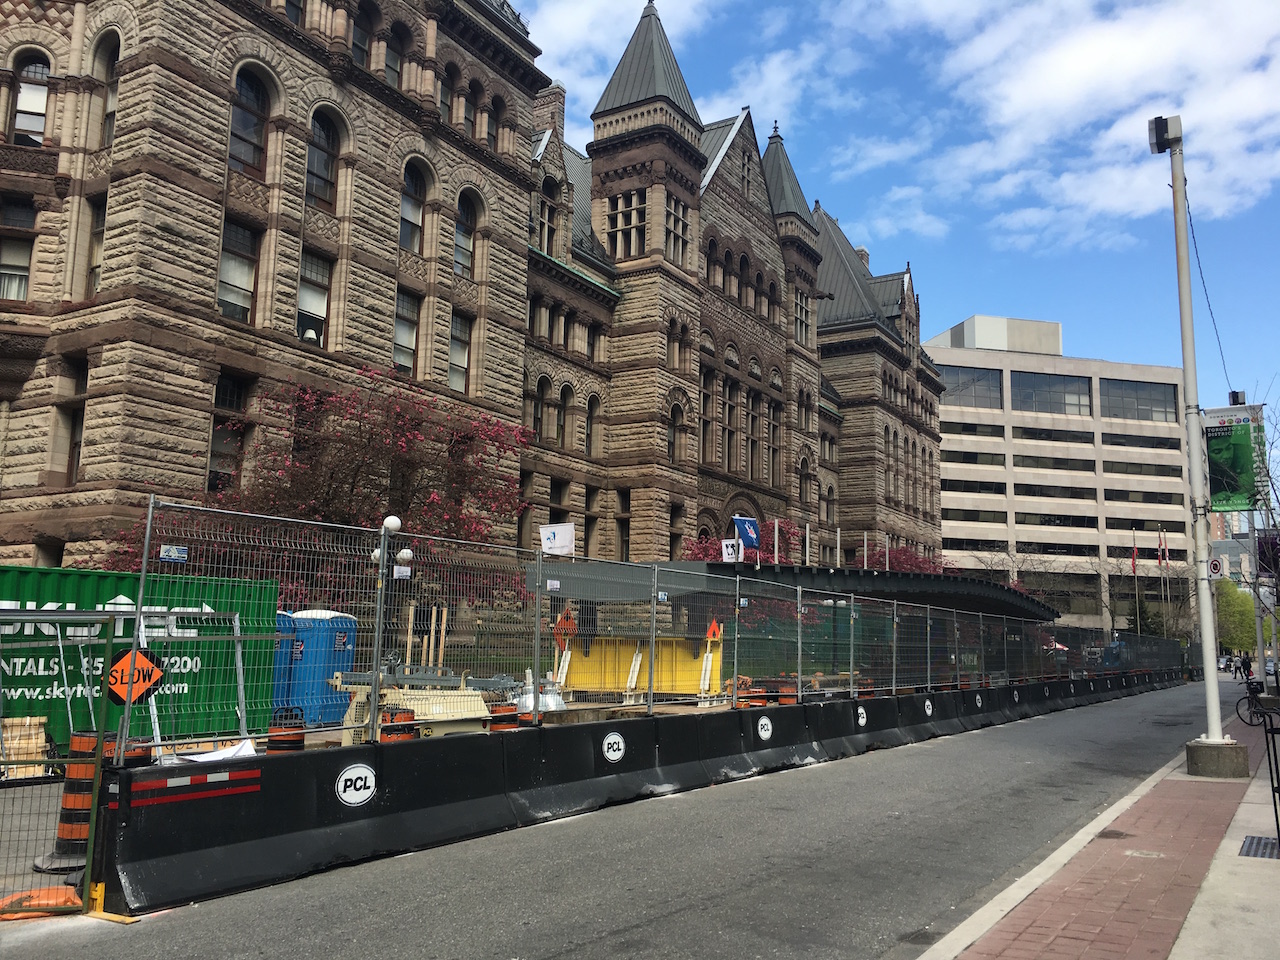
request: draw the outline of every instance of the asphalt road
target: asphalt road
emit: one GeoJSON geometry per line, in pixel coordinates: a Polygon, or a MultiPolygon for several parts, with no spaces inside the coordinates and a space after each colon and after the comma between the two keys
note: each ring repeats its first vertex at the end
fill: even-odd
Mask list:
{"type": "MultiPolygon", "coordinates": [[[[30,960],[177,960],[190,957],[417,960],[679,958],[913,958],[1178,753],[1205,729],[1204,685],[1193,684],[906,747],[638,803],[379,862],[348,867],[287,884],[152,915],[129,927],[74,918],[0,925],[0,957],[30,960]]],[[[1231,716],[1238,684],[1222,681],[1223,717],[1231,716]]]]}

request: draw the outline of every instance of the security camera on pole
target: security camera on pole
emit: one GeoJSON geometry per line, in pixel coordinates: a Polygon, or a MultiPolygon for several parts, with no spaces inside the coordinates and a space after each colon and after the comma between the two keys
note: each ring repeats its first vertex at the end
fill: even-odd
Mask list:
{"type": "Polygon", "coordinates": [[[1188,220],[1181,120],[1178,116],[1149,120],[1149,141],[1152,154],[1169,152],[1171,160],[1177,275],[1182,344],[1185,415],[1193,529],[1193,553],[1207,716],[1207,733],[1187,744],[1188,774],[1223,777],[1249,777],[1247,747],[1223,736],[1216,667],[1217,645],[1209,571],[1209,535],[1204,438],[1198,395],[1187,232],[1188,220]]]}

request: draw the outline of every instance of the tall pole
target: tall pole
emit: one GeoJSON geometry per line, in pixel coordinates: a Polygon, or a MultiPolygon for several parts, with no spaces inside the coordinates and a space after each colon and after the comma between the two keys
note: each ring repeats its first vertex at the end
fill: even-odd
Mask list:
{"type": "Polygon", "coordinates": [[[1135,597],[1134,606],[1134,623],[1137,635],[1141,637],[1142,631],[1140,617],[1140,595],[1139,582],[1136,567],[1137,552],[1136,543],[1136,532],[1131,531],[1133,540],[1132,559],[1132,567],[1134,578],[1135,597]]]}
{"type": "Polygon", "coordinates": [[[1265,665],[1266,667],[1264,632],[1262,600],[1260,586],[1260,577],[1257,526],[1254,519],[1254,512],[1251,508],[1248,514],[1250,537],[1251,576],[1252,580],[1250,587],[1255,611],[1256,643],[1256,660],[1258,676],[1265,686],[1266,680],[1265,665]]]}
{"type": "Polygon", "coordinates": [[[376,603],[369,700],[368,743],[377,743],[379,739],[380,711],[381,662],[383,643],[385,582],[390,535],[399,532],[402,524],[396,516],[387,516],[380,529],[379,546],[375,554],[377,565],[377,575],[375,595],[376,603]]]}
{"type": "Polygon", "coordinates": [[[1204,739],[1213,742],[1223,742],[1216,661],[1217,641],[1212,592],[1208,572],[1209,550],[1208,506],[1203,429],[1198,396],[1187,229],[1187,209],[1181,117],[1155,118],[1148,124],[1153,153],[1170,152],[1171,163],[1178,292],[1183,362],[1183,386],[1193,529],[1193,555],[1206,703],[1207,731],[1204,739]]]}

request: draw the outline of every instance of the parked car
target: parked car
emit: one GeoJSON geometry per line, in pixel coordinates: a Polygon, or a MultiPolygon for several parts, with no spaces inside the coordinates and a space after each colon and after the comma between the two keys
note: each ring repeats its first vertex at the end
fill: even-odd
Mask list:
{"type": "Polygon", "coordinates": [[[1276,666],[1274,658],[1268,658],[1265,665],[1265,673],[1270,676],[1274,676],[1276,671],[1276,666]]]}
{"type": "Polygon", "coordinates": [[[1230,658],[1225,656],[1220,656],[1218,659],[1218,669],[1221,671],[1230,671],[1230,658]]]}

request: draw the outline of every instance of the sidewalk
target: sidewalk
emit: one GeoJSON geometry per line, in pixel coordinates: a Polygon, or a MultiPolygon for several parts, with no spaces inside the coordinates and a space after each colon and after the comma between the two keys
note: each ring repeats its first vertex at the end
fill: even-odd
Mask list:
{"type": "Polygon", "coordinates": [[[1233,721],[1224,732],[1248,747],[1252,780],[1189,778],[1184,755],[1156,773],[1127,798],[1106,811],[1028,875],[1020,879],[922,955],[920,960],[1200,960],[1222,956],[1242,960],[1271,960],[1280,955],[1280,860],[1240,855],[1246,836],[1277,839],[1262,730],[1233,721]]]}

